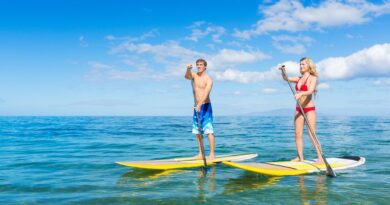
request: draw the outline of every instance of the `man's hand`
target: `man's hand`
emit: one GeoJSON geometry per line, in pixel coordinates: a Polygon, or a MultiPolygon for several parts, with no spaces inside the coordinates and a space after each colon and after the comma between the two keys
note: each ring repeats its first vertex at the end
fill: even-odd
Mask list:
{"type": "Polygon", "coordinates": [[[201,104],[197,104],[195,108],[195,111],[198,112],[200,111],[201,104]]]}
{"type": "Polygon", "coordinates": [[[188,69],[192,69],[192,64],[187,64],[186,68],[188,69]]]}

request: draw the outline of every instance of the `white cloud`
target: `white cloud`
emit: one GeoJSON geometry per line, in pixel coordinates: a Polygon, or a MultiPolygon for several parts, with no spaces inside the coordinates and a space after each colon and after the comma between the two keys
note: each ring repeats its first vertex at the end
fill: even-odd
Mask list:
{"type": "Polygon", "coordinates": [[[273,0],[263,0],[264,5],[265,4],[272,3],[273,0]]]}
{"type": "Polygon", "coordinates": [[[380,80],[375,80],[373,83],[374,85],[379,86],[390,86],[390,79],[382,79],[380,80]]]}
{"type": "MultiPolygon", "coordinates": [[[[371,47],[354,53],[345,57],[335,57],[327,58],[317,63],[320,80],[340,80],[369,77],[390,77],[390,44],[381,44],[379,45],[375,45],[371,47]]],[[[280,73],[275,66],[267,71],[258,72],[252,71],[242,71],[235,69],[228,69],[224,71],[217,71],[215,72],[217,80],[235,81],[241,83],[253,83],[281,78],[280,73]]],[[[300,76],[299,67],[299,62],[291,61],[282,62],[286,67],[287,76],[300,76]]],[[[324,83],[319,85],[320,88],[325,89],[330,88],[329,84],[324,83]]],[[[376,84],[384,84],[386,81],[376,81],[376,84]]]]}
{"type": "Polygon", "coordinates": [[[89,46],[87,42],[85,40],[84,36],[80,36],[79,38],[79,42],[80,46],[84,47],[88,47],[89,46]]]}
{"type": "Polygon", "coordinates": [[[192,29],[192,31],[191,35],[186,37],[185,39],[197,42],[200,39],[205,37],[209,35],[211,35],[212,41],[216,43],[220,43],[223,41],[219,38],[226,32],[226,29],[224,27],[220,26],[215,26],[211,24],[207,24],[207,25],[208,26],[204,28],[200,28],[205,24],[207,23],[204,22],[195,22],[192,26],[188,27],[192,29]]]}
{"type": "Polygon", "coordinates": [[[270,94],[277,92],[279,90],[272,88],[264,88],[262,91],[263,93],[270,94]]]}
{"type": "Polygon", "coordinates": [[[348,56],[344,57],[331,57],[323,60],[318,63],[318,70],[322,79],[329,80],[336,80],[351,79],[365,77],[383,77],[390,76],[390,43],[384,44],[378,44],[371,47],[354,53],[348,56]]]}
{"type": "Polygon", "coordinates": [[[330,87],[331,86],[327,83],[319,83],[317,86],[317,88],[322,90],[325,89],[329,89],[330,87]]]}
{"type": "Polygon", "coordinates": [[[298,76],[302,75],[300,73],[300,66],[298,62],[296,61],[286,61],[281,64],[285,65],[286,69],[286,74],[289,76],[287,77],[298,76]]]}
{"type": "Polygon", "coordinates": [[[231,69],[226,69],[228,70],[222,71],[223,72],[217,71],[215,72],[216,78],[217,80],[226,81],[233,81],[241,83],[253,83],[268,80],[275,79],[278,75],[277,70],[272,70],[263,72],[249,71],[243,71],[231,69]]]}
{"type": "Polygon", "coordinates": [[[159,35],[158,29],[153,29],[149,31],[144,33],[139,36],[134,37],[130,36],[124,36],[120,37],[112,35],[108,35],[104,38],[109,41],[113,41],[122,40],[130,42],[136,42],[143,41],[149,38],[155,37],[159,35]]]}
{"type": "MultiPolygon", "coordinates": [[[[241,70],[240,66],[261,61],[270,57],[260,51],[237,50],[229,49],[222,49],[215,53],[206,53],[200,52],[183,47],[177,42],[171,41],[160,44],[154,44],[125,42],[114,48],[113,53],[119,56],[124,64],[132,67],[132,70],[122,69],[116,69],[112,66],[96,62],[90,62],[89,64],[92,68],[87,76],[89,80],[110,79],[130,80],[143,78],[154,79],[166,79],[170,77],[178,77],[183,75],[185,65],[200,57],[208,60],[208,68],[211,74],[215,76],[216,80],[227,81],[232,81],[242,83],[255,83],[270,80],[281,79],[281,74],[276,65],[267,70],[260,71],[246,70],[241,70]]],[[[332,57],[321,60],[317,64],[320,80],[339,80],[372,77],[390,77],[390,43],[375,45],[369,48],[361,50],[344,57],[332,57]]],[[[285,61],[286,69],[288,76],[300,76],[298,61],[285,61]]],[[[278,40],[283,39],[288,39],[294,42],[294,38],[287,36],[277,36],[278,40]]],[[[326,89],[328,85],[324,84],[319,87],[326,89]]],[[[310,37],[305,41],[310,42],[310,37]]]]}
{"type": "Polygon", "coordinates": [[[159,94],[165,94],[169,93],[169,91],[164,89],[156,89],[152,92],[159,94]]]}
{"type": "Polygon", "coordinates": [[[238,47],[243,47],[243,44],[237,41],[230,41],[226,43],[226,45],[238,47]]]}
{"type": "MultiPolygon", "coordinates": [[[[217,80],[226,81],[232,81],[242,83],[255,83],[269,80],[282,79],[281,73],[282,72],[278,70],[277,66],[276,66],[264,71],[243,71],[235,69],[227,69],[223,71],[217,71],[213,72],[215,75],[217,80]]],[[[286,71],[288,76],[296,76],[300,75],[299,70],[299,64],[295,62],[291,61],[287,61],[283,63],[286,67],[286,71]]]]}
{"type": "Polygon", "coordinates": [[[306,52],[306,49],[304,45],[300,44],[295,44],[291,45],[287,44],[281,44],[276,42],[276,43],[273,44],[275,48],[276,48],[282,52],[282,53],[286,53],[298,55],[302,54],[306,52]]]}
{"type": "Polygon", "coordinates": [[[130,80],[144,78],[148,77],[148,75],[149,71],[145,70],[130,71],[124,70],[113,69],[111,70],[110,70],[106,73],[107,79],[112,80],[130,80]]]}
{"type": "MultiPolygon", "coordinates": [[[[345,57],[333,57],[327,58],[317,63],[320,80],[341,80],[372,77],[390,77],[390,44],[378,44],[366,49],[361,50],[345,57]]],[[[215,72],[217,80],[235,81],[241,83],[252,83],[276,79],[280,78],[280,73],[275,66],[267,71],[258,72],[252,71],[242,71],[235,69],[228,69],[224,71],[217,71],[215,72]]],[[[291,61],[287,61],[281,64],[286,65],[286,71],[289,77],[294,76],[300,76],[299,67],[299,62],[291,61]]],[[[325,89],[330,88],[329,84],[324,83],[319,85],[320,88],[325,89]]],[[[387,81],[375,81],[377,85],[382,84],[386,84],[387,81]]]]}
{"type": "Polygon", "coordinates": [[[140,71],[132,71],[113,69],[91,69],[86,76],[86,79],[93,81],[108,80],[131,80],[143,78],[147,77],[147,73],[140,71]]]}
{"type": "Polygon", "coordinates": [[[112,41],[117,39],[118,38],[112,35],[108,35],[104,38],[107,40],[112,41]]]}
{"type": "Polygon", "coordinates": [[[122,106],[132,106],[135,104],[132,102],[122,100],[114,99],[94,99],[92,100],[86,100],[78,101],[67,104],[67,106],[97,106],[105,107],[122,106]]]}
{"type": "Polygon", "coordinates": [[[75,60],[67,60],[67,64],[68,63],[72,65],[79,65],[79,61],[75,60]]]}
{"type": "Polygon", "coordinates": [[[276,36],[272,36],[272,38],[273,40],[278,42],[282,41],[293,42],[293,43],[302,42],[310,44],[311,43],[314,41],[311,37],[307,36],[297,36],[283,35],[280,35],[276,36]]]}
{"type": "MultiPolygon", "coordinates": [[[[319,76],[320,80],[342,80],[359,78],[374,77],[390,77],[390,43],[386,43],[384,44],[378,44],[362,50],[356,52],[344,57],[330,57],[322,60],[316,63],[319,76]]],[[[287,75],[291,76],[298,76],[300,75],[298,62],[292,61],[283,62],[286,66],[287,75]]]]}
{"type": "Polygon", "coordinates": [[[366,11],[368,11],[372,12],[375,17],[376,15],[376,17],[381,15],[388,14],[390,13],[390,2],[387,0],[382,5],[378,5],[374,4],[366,3],[366,1],[362,0],[360,1],[356,1],[357,3],[361,2],[361,4],[362,8],[366,11]]]}
{"type": "Polygon", "coordinates": [[[273,41],[273,46],[275,47],[283,53],[298,54],[296,55],[302,54],[306,52],[306,48],[305,45],[306,45],[310,46],[311,44],[314,40],[311,38],[307,36],[296,36],[280,35],[278,36],[272,36],[273,41]]]}
{"type": "Polygon", "coordinates": [[[198,52],[182,47],[178,42],[172,41],[166,43],[153,45],[154,44],[143,43],[137,44],[129,42],[122,43],[122,44],[116,47],[111,50],[115,53],[124,52],[126,51],[137,54],[151,54],[155,56],[155,59],[164,59],[169,57],[178,58],[189,57],[193,58],[203,56],[207,55],[206,54],[199,52],[198,52]]]}
{"type": "Polygon", "coordinates": [[[346,34],[346,37],[350,39],[353,39],[354,37],[354,35],[350,34],[346,34]]]}
{"type": "Polygon", "coordinates": [[[177,90],[182,88],[182,86],[178,84],[175,84],[171,86],[171,88],[177,90]]]}
{"type": "Polygon", "coordinates": [[[134,71],[130,71],[126,70],[116,69],[112,66],[108,65],[98,62],[90,62],[88,63],[91,68],[87,74],[85,78],[92,81],[107,80],[131,80],[143,78],[157,78],[149,71],[151,70],[143,69],[138,69],[134,71]]]}
{"type": "Polygon", "coordinates": [[[89,64],[92,68],[99,69],[112,68],[112,66],[108,65],[98,62],[88,62],[88,66],[89,64]]]}
{"type": "Polygon", "coordinates": [[[297,10],[294,16],[298,21],[320,27],[320,28],[332,26],[336,26],[352,24],[360,24],[365,22],[369,20],[367,14],[371,11],[362,9],[360,5],[346,2],[346,3],[339,2],[335,1],[326,1],[318,7],[308,7],[297,10]]]}
{"type": "Polygon", "coordinates": [[[329,0],[323,2],[317,6],[304,6],[300,1],[294,0],[282,0],[270,6],[260,5],[259,10],[264,18],[257,22],[253,29],[245,30],[242,31],[235,29],[234,36],[244,39],[249,39],[253,36],[261,35],[265,33],[277,31],[284,31],[293,32],[309,30],[319,30],[324,28],[337,26],[361,24],[369,21],[373,18],[385,14],[390,13],[390,2],[388,1],[382,4],[374,4],[364,0],[354,1],[343,1],[329,0]]]}
{"type": "MultiPolygon", "coordinates": [[[[160,74],[158,78],[162,79],[166,78],[170,76],[182,76],[183,74],[185,65],[194,61],[194,59],[201,58],[206,58],[208,55],[205,53],[199,52],[183,47],[179,43],[174,41],[164,43],[160,44],[155,44],[141,43],[139,44],[128,42],[123,43],[116,47],[112,49],[112,54],[130,54],[131,58],[137,57],[140,59],[147,59],[148,68],[152,70],[159,70],[160,74]]],[[[129,57],[127,55],[123,55],[124,61],[128,60],[129,57]]]]}
{"type": "Polygon", "coordinates": [[[233,67],[238,64],[254,63],[265,59],[269,59],[271,57],[258,50],[245,50],[221,49],[212,53],[208,53],[200,52],[183,47],[177,41],[164,42],[166,43],[156,44],[125,42],[112,49],[112,53],[121,56],[126,59],[122,60],[122,61],[131,66],[138,68],[146,68],[156,70],[156,65],[164,69],[161,73],[160,78],[166,78],[170,76],[182,76],[184,71],[183,68],[186,64],[191,63],[198,58],[205,58],[208,62],[208,70],[222,70],[233,67]],[[130,58],[136,58],[135,62],[128,59],[130,58]],[[147,59],[147,63],[141,61],[143,59],[147,59]]]}
{"type": "Polygon", "coordinates": [[[346,38],[351,39],[359,39],[363,38],[363,36],[359,34],[351,35],[353,34],[346,34],[346,38]]]}
{"type": "Polygon", "coordinates": [[[225,49],[221,49],[218,53],[214,55],[210,55],[210,65],[214,65],[219,66],[235,64],[250,63],[263,60],[268,59],[271,57],[265,54],[260,51],[249,51],[239,50],[225,49]]]}
{"type": "MultiPolygon", "coordinates": [[[[222,49],[218,52],[214,54],[203,53],[188,49],[180,45],[176,42],[169,42],[155,45],[142,43],[136,44],[127,42],[117,47],[116,52],[129,52],[133,57],[144,58],[144,55],[149,56],[149,60],[161,65],[164,70],[160,71],[158,76],[149,76],[154,67],[137,61],[132,62],[124,60],[127,65],[133,66],[138,65],[136,71],[118,70],[104,64],[94,63],[90,65],[96,68],[105,68],[105,75],[109,76],[109,79],[134,79],[142,77],[146,77],[156,79],[164,79],[170,76],[182,76],[184,65],[200,57],[207,58],[209,63],[208,67],[217,80],[226,81],[232,81],[242,83],[253,83],[282,78],[280,72],[276,66],[264,71],[246,71],[240,70],[238,66],[247,63],[254,63],[269,58],[268,56],[259,51],[248,51],[242,50],[222,49]]],[[[379,44],[357,52],[345,57],[333,57],[327,58],[317,63],[319,74],[321,80],[339,80],[366,77],[381,77],[390,76],[390,44],[379,44]]],[[[285,61],[286,69],[288,76],[299,76],[299,61],[285,61]]],[[[326,90],[326,84],[319,86],[326,90]]]]}

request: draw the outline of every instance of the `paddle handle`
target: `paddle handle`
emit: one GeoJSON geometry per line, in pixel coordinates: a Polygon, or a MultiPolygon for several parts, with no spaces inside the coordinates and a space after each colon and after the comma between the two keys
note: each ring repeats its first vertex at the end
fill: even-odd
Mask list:
{"type": "MultiPolygon", "coordinates": [[[[327,170],[327,175],[332,177],[336,177],[336,174],[327,161],[326,158],[323,153],[321,145],[316,135],[311,126],[307,117],[299,100],[294,98],[296,101],[300,109],[308,128],[314,139],[314,141],[316,144],[320,152],[326,166],[327,170]]],[[[282,71],[282,75],[285,76],[287,82],[292,92],[294,97],[296,93],[288,79],[288,77],[285,70],[285,66],[283,64],[281,71],[282,71]]]]}

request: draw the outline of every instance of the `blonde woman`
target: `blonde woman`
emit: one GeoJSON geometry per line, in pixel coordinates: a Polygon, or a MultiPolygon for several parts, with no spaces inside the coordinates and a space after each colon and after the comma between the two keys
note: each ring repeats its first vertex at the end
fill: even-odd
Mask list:
{"type": "MultiPolygon", "coordinates": [[[[314,133],[316,132],[316,116],[315,105],[313,99],[313,95],[316,91],[317,79],[318,75],[316,70],[316,66],[310,58],[305,57],[300,60],[300,73],[303,75],[299,77],[289,77],[288,79],[283,74],[283,79],[293,83],[296,83],[295,87],[296,91],[295,98],[301,103],[304,113],[305,113],[314,133]]],[[[304,161],[303,152],[303,141],[302,136],[305,123],[303,115],[301,110],[298,104],[296,106],[295,118],[294,122],[295,126],[295,135],[297,151],[297,157],[291,161],[304,161]]],[[[314,139],[311,132],[307,129],[310,138],[314,146],[317,153],[318,158],[315,164],[320,164],[324,163],[321,153],[320,149],[314,139]]],[[[279,66],[279,69],[282,69],[282,66],[279,66]]]]}

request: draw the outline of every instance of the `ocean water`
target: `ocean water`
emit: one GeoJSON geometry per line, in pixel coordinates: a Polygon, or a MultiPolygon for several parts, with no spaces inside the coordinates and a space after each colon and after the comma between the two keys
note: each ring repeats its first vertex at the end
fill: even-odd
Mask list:
{"type": "MultiPolygon", "coordinates": [[[[0,204],[225,204],[390,204],[390,117],[325,117],[319,116],[317,133],[327,157],[334,157],[348,155],[358,155],[366,158],[366,164],[356,168],[337,173],[339,177],[329,178],[322,174],[282,177],[268,177],[221,165],[214,166],[205,173],[199,168],[167,171],[153,171],[134,169],[115,164],[116,161],[143,160],[192,156],[197,153],[196,140],[191,133],[191,117],[0,117],[0,204]]],[[[292,117],[256,117],[215,117],[216,145],[217,154],[255,152],[260,155],[251,161],[264,161],[287,160],[295,157],[294,131],[292,117]]],[[[315,153],[308,138],[305,133],[305,159],[316,158],[315,153]]],[[[206,138],[206,146],[208,150],[208,143],[206,138]]]]}

